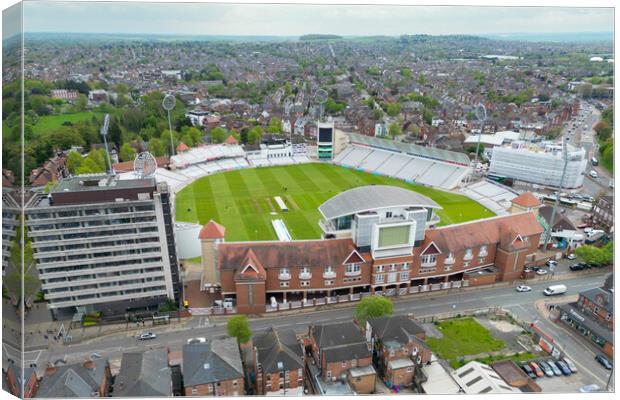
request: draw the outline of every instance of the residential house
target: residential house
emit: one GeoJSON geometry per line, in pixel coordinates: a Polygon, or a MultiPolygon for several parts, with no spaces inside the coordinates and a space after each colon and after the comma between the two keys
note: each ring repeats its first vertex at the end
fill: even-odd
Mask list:
{"type": "Polygon", "coordinates": [[[244,375],[239,347],[235,338],[224,337],[213,339],[208,342],[187,344],[183,346],[183,355],[182,368],[185,396],[241,396],[245,395],[244,384],[244,375]]]}
{"type": "Polygon", "coordinates": [[[83,398],[92,397],[104,397],[108,396],[110,382],[111,376],[109,364],[107,358],[99,358],[97,359],[89,359],[82,363],[58,366],[51,364],[47,367],[45,373],[40,382],[37,397],[65,398],[70,397],[70,398],[79,397],[83,398]]]}
{"type": "Polygon", "coordinates": [[[328,386],[330,382],[340,381],[348,384],[355,393],[362,394],[369,394],[374,392],[376,373],[372,364],[372,353],[369,345],[357,326],[352,322],[339,323],[309,326],[309,346],[313,361],[312,365],[318,369],[317,375],[313,375],[311,378],[317,387],[328,386]]]}
{"type": "Polygon", "coordinates": [[[266,331],[253,336],[254,369],[257,394],[262,395],[276,395],[281,394],[301,396],[304,392],[304,354],[302,344],[297,338],[293,329],[279,330],[272,327],[266,331]]]}
{"type": "Polygon", "coordinates": [[[120,372],[116,375],[112,392],[112,397],[170,397],[173,395],[172,384],[172,376],[171,369],[168,363],[168,352],[167,348],[158,348],[140,352],[133,352],[123,353],[121,363],[120,372]]]}
{"type": "Polygon", "coordinates": [[[453,377],[465,394],[499,394],[520,393],[520,390],[511,386],[505,381],[489,366],[476,361],[471,361],[451,373],[453,377]]]}
{"type": "Polygon", "coordinates": [[[593,223],[599,226],[607,232],[612,232],[614,224],[614,197],[609,195],[605,195],[600,197],[596,202],[593,207],[592,211],[593,223]]]}
{"type": "Polygon", "coordinates": [[[381,317],[368,319],[366,326],[366,338],[372,345],[376,361],[375,365],[379,375],[383,380],[400,387],[412,385],[417,368],[430,360],[432,353],[429,347],[424,343],[425,331],[419,324],[406,316],[385,316],[381,317]]]}

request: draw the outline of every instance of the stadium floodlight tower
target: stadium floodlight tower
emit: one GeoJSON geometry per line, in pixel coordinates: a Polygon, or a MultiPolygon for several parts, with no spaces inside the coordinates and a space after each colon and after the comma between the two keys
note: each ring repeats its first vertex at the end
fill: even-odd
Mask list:
{"type": "Polygon", "coordinates": [[[483,103],[479,103],[475,110],[476,117],[481,123],[480,132],[478,135],[475,158],[475,168],[478,162],[478,157],[481,140],[481,137],[483,133],[485,124],[487,117],[487,113],[485,105],[483,103]]]}
{"type": "Polygon", "coordinates": [[[141,179],[148,178],[154,176],[157,168],[157,163],[155,157],[149,152],[142,152],[138,154],[134,160],[134,172],[137,177],[141,179]]]}
{"type": "Polygon", "coordinates": [[[170,111],[175,107],[176,101],[175,96],[170,94],[166,94],[162,101],[162,107],[167,111],[167,115],[170,135],[171,157],[174,156],[173,133],[172,134],[171,120],[170,111]]]}
{"type": "Polygon", "coordinates": [[[317,124],[317,158],[321,161],[328,161],[333,159],[334,154],[335,132],[333,122],[328,122],[323,120],[323,104],[328,100],[328,93],[322,89],[318,89],[314,96],[314,100],[319,106],[319,114],[317,124]]]}
{"type": "Polygon", "coordinates": [[[104,118],[103,125],[100,130],[100,133],[103,137],[106,154],[107,161],[109,170],[111,174],[115,174],[112,167],[107,140],[108,131],[109,127],[109,114],[106,114],[104,118]]]}

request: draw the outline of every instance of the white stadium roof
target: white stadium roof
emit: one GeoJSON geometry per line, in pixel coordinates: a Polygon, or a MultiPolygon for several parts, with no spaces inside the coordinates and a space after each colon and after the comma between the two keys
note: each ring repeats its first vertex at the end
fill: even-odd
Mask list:
{"type": "Polygon", "coordinates": [[[435,202],[429,198],[416,192],[395,186],[379,185],[372,185],[354,188],[341,193],[324,202],[318,209],[323,215],[328,220],[344,216],[377,209],[393,207],[423,207],[440,209],[441,207],[435,202]]]}

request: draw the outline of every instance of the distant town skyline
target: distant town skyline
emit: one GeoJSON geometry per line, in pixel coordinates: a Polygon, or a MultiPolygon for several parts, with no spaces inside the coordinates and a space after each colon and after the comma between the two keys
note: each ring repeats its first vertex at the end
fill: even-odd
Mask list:
{"type": "Polygon", "coordinates": [[[610,32],[614,32],[614,8],[538,7],[423,6],[264,4],[165,3],[164,3],[64,2],[24,2],[24,32],[137,34],[216,35],[242,35],[295,36],[313,33],[352,36],[416,34],[479,34],[610,32]]]}

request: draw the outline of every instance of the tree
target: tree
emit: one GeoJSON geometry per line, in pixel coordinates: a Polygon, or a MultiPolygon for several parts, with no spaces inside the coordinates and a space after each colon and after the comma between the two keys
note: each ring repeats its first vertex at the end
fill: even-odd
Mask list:
{"type": "Polygon", "coordinates": [[[433,116],[432,111],[426,108],[425,107],[422,114],[423,118],[424,122],[425,122],[429,125],[431,125],[433,116]]]}
{"type": "Polygon", "coordinates": [[[239,344],[247,343],[250,339],[252,335],[247,317],[244,315],[238,315],[230,318],[227,324],[227,332],[228,336],[237,338],[239,344]]]}
{"type": "Polygon", "coordinates": [[[270,121],[267,129],[268,133],[272,133],[279,134],[281,133],[283,128],[281,119],[273,117],[270,121]]]}
{"type": "Polygon", "coordinates": [[[211,143],[223,143],[226,139],[228,135],[227,136],[227,132],[224,128],[218,127],[212,129],[209,133],[210,139],[211,139],[211,143]]]}
{"type": "Polygon", "coordinates": [[[355,317],[361,327],[365,327],[367,319],[374,318],[393,314],[393,304],[390,299],[382,296],[370,296],[362,299],[356,307],[355,313],[355,317]]]}
{"type": "Polygon", "coordinates": [[[119,156],[122,162],[123,161],[131,161],[135,159],[136,154],[136,150],[128,143],[124,143],[121,147],[119,152],[119,156]]]}
{"type": "Polygon", "coordinates": [[[424,74],[420,74],[418,78],[418,82],[420,85],[424,85],[425,84],[427,80],[426,81],[426,76],[424,74]]]}
{"type": "Polygon", "coordinates": [[[86,96],[85,95],[80,93],[77,98],[75,103],[75,107],[77,111],[81,112],[85,110],[86,110],[87,104],[88,104],[88,100],[86,96]]]}
{"type": "Polygon", "coordinates": [[[383,117],[384,113],[382,109],[378,108],[373,110],[371,115],[373,120],[379,120],[383,117]]]}
{"type": "Polygon", "coordinates": [[[388,130],[389,135],[394,139],[401,134],[401,129],[398,123],[391,123],[388,130]]]}
{"type": "Polygon", "coordinates": [[[161,139],[157,138],[152,138],[148,143],[148,149],[150,153],[157,157],[164,156],[165,154],[165,147],[161,139]]]}
{"type": "Polygon", "coordinates": [[[411,70],[407,68],[402,68],[404,69],[400,69],[400,75],[406,78],[410,78],[412,75],[411,70]]]}
{"type": "Polygon", "coordinates": [[[580,258],[584,260],[584,262],[595,265],[607,265],[613,261],[613,242],[610,242],[602,248],[600,248],[590,245],[585,245],[581,246],[575,250],[575,255],[580,258]]]}
{"type": "Polygon", "coordinates": [[[400,114],[402,106],[400,103],[390,103],[388,104],[387,105],[387,110],[386,110],[388,115],[394,117],[400,114]]]}
{"type": "Polygon", "coordinates": [[[76,151],[70,151],[67,157],[67,169],[68,167],[70,173],[74,174],[77,170],[82,164],[83,160],[82,156],[76,151]]]}
{"type": "Polygon", "coordinates": [[[263,133],[261,128],[258,126],[254,126],[248,133],[248,143],[251,144],[259,144],[263,133]]]}

